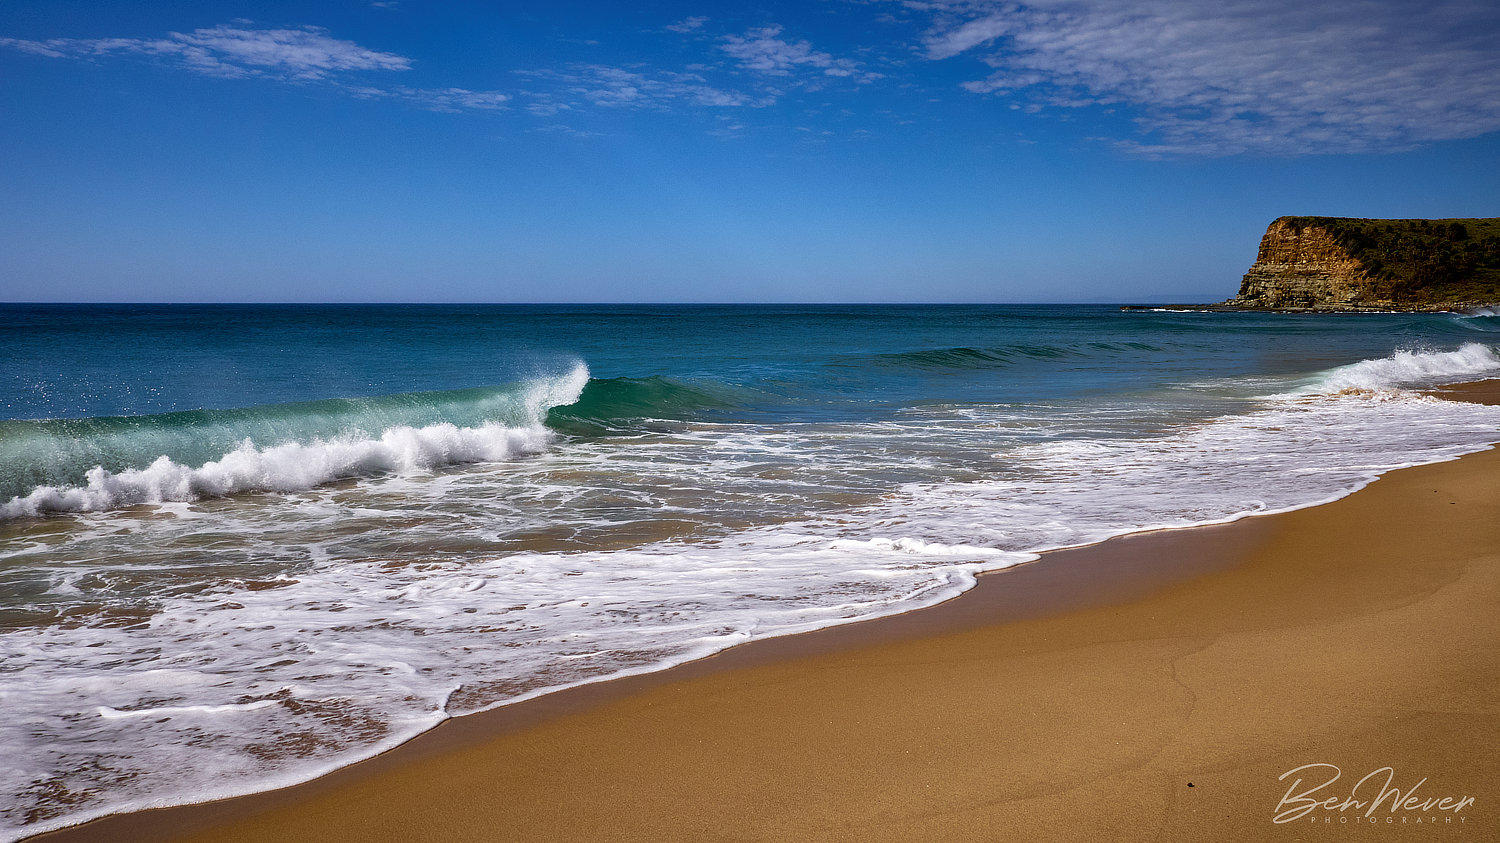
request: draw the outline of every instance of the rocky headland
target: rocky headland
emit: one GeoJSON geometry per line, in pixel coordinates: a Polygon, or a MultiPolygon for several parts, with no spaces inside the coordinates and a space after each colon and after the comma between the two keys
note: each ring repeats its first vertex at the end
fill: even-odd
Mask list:
{"type": "Polygon", "coordinates": [[[1500,303],[1500,218],[1415,220],[1314,217],[1281,217],[1271,223],[1261,241],[1256,262],[1244,276],[1238,295],[1218,306],[1228,309],[1255,309],[1324,311],[1461,310],[1500,303]]]}

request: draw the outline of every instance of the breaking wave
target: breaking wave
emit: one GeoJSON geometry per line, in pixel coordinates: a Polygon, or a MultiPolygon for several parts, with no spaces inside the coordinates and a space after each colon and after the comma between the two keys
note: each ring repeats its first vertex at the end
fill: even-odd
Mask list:
{"type": "Polygon", "coordinates": [[[1488,378],[1500,375],[1500,358],[1490,346],[1471,341],[1452,351],[1420,351],[1400,350],[1387,357],[1366,360],[1333,369],[1323,374],[1307,391],[1316,392],[1336,392],[1342,390],[1386,390],[1413,386],[1422,387],[1472,377],[1488,378]]]}
{"type": "Polygon", "coordinates": [[[239,493],[300,491],[341,479],[393,472],[410,472],[457,464],[510,459],[543,451],[554,436],[543,424],[549,409],[577,401],[589,380],[587,365],[579,362],[566,374],[527,381],[517,386],[324,401],[220,411],[197,411],[154,416],[5,422],[0,428],[0,462],[11,499],[0,505],[0,520],[62,512],[103,510],[143,503],[192,500],[239,493]]]}

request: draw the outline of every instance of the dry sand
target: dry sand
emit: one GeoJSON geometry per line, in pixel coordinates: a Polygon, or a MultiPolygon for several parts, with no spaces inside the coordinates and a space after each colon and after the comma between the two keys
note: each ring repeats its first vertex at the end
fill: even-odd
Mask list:
{"type": "MultiPolygon", "coordinates": [[[[399,750],[304,786],[241,800],[112,818],[54,836],[97,840],[166,839],[178,834],[209,841],[558,840],[1317,840],[1500,839],[1500,452],[1492,450],[1451,462],[1393,472],[1360,493],[1326,506],[1214,527],[1140,535],[1050,555],[1037,564],[982,577],[980,587],[942,606],[898,617],[753,644],[663,674],[593,687],[446,724],[399,750]],[[1343,797],[1371,770],[1393,767],[1391,786],[1425,797],[1475,797],[1462,811],[1377,809],[1318,810],[1294,823],[1271,822],[1292,781],[1280,774],[1313,762],[1338,766],[1343,777],[1317,795],[1343,797]]],[[[1369,800],[1387,783],[1383,773],[1352,795],[1369,800]]],[[[1328,776],[1304,771],[1304,789],[1328,776]]]]}

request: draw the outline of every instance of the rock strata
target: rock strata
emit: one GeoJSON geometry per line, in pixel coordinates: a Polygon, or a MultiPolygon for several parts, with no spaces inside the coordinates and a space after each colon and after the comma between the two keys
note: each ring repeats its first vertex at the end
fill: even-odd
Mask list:
{"type": "Polygon", "coordinates": [[[1261,240],[1256,262],[1244,276],[1239,295],[1226,303],[1248,307],[1314,309],[1346,309],[1366,307],[1393,307],[1394,302],[1380,299],[1374,288],[1374,280],[1359,261],[1351,256],[1326,229],[1316,226],[1296,227],[1283,217],[1273,222],[1261,240]]]}
{"type": "Polygon", "coordinates": [[[1234,308],[1330,311],[1407,310],[1451,310],[1491,304],[1500,299],[1500,219],[1424,220],[1376,220],[1317,217],[1282,217],[1271,223],[1261,241],[1256,262],[1244,276],[1238,296],[1220,306],[1234,308]]]}

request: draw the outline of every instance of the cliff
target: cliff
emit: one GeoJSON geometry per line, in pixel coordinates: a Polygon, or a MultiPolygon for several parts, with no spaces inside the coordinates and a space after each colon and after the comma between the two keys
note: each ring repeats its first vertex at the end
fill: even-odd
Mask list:
{"type": "Polygon", "coordinates": [[[1316,217],[1282,217],[1272,222],[1261,241],[1256,262],[1245,275],[1238,295],[1224,304],[1235,307],[1332,311],[1383,310],[1444,310],[1500,303],[1500,219],[1387,220],[1316,217]]]}

